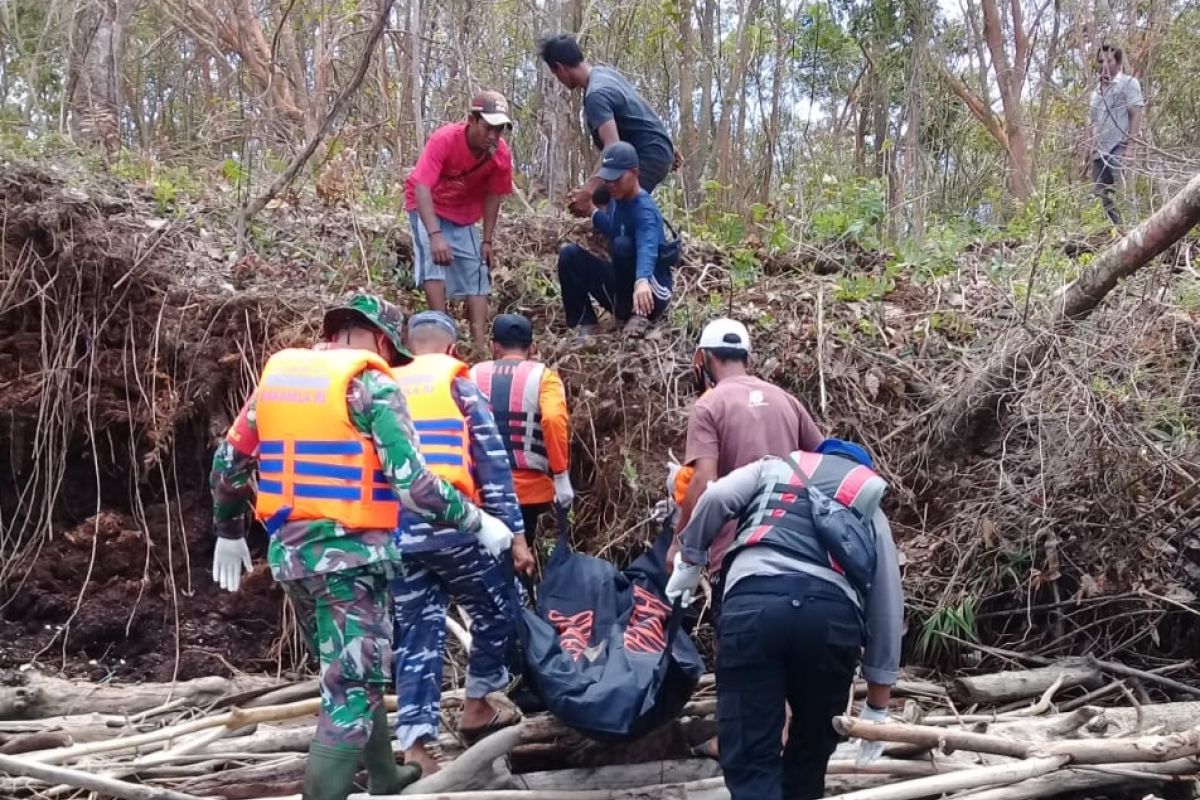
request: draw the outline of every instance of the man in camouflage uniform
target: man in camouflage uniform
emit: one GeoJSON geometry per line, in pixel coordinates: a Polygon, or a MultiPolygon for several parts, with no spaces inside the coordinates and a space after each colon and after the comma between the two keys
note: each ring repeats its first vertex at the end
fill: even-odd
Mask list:
{"type": "Polygon", "coordinates": [[[437,764],[425,744],[437,738],[448,604],[451,597],[465,609],[472,623],[464,706],[458,730],[470,741],[516,721],[515,714],[493,707],[486,698],[489,693],[504,690],[510,678],[505,664],[506,651],[515,633],[516,593],[512,567],[525,573],[533,568],[533,558],[525,536],[508,456],[486,397],[469,377],[466,366],[454,356],[459,329],[445,312],[426,311],[409,318],[407,343],[416,360],[395,372],[420,438],[420,449],[430,467],[464,491],[477,491],[480,506],[503,521],[515,532],[512,551],[488,552],[476,538],[404,513],[396,537],[407,568],[392,584],[395,606],[395,677],[398,706],[395,735],[408,763],[420,764],[425,775],[437,771],[437,764]],[[432,426],[450,423],[450,415],[460,417],[467,436],[434,433],[432,426]]]}
{"type": "Polygon", "coordinates": [[[214,528],[217,535],[213,577],[225,589],[236,592],[242,570],[251,567],[243,532],[248,501],[258,493],[257,515],[270,535],[268,558],[274,576],[300,608],[315,608],[315,648],[320,660],[321,709],[307,764],[303,796],[305,800],[345,800],[361,759],[367,767],[371,794],[396,793],[419,777],[419,766],[397,767],[391,746],[383,698],[390,671],[390,623],[388,582],[398,571],[399,554],[384,515],[394,520],[401,508],[423,520],[449,526],[488,542],[511,540],[512,532],[426,469],[414,445],[416,440],[403,399],[389,368],[412,360],[402,344],[403,315],[395,306],[369,295],[356,295],[324,315],[324,343],[313,350],[340,352],[337,356],[290,350],[275,354],[264,369],[264,378],[216,452],[210,483],[214,500],[214,528]],[[342,452],[348,445],[381,469],[368,469],[377,485],[360,480],[365,469],[318,463],[327,475],[322,495],[300,494],[301,482],[322,480],[302,477],[300,447],[313,445],[323,428],[345,437],[332,443],[342,452]],[[292,373],[302,372],[304,363],[367,365],[347,379],[343,412],[335,395],[315,389],[321,375],[283,374],[273,364],[292,363],[292,373]],[[372,508],[379,527],[356,527],[301,511],[315,502],[304,498],[360,490],[364,492],[357,503],[341,501],[339,515],[355,520],[372,508]],[[311,410],[277,411],[283,404],[318,393],[311,410]],[[290,504],[266,514],[276,493],[290,504]],[[291,452],[292,472],[274,479],[291,452]],[[279,420],[290,419],[295,430],[279,431],[279,420]],[[339,481],[347,470],[359,473],[359,479],[339,481]],[[276,416],[268,422],[267,408],[276,416]]]}

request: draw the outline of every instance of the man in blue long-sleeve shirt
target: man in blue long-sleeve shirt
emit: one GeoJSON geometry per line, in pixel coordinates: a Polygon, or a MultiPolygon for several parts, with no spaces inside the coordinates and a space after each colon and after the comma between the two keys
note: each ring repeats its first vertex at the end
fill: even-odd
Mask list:
{"type": "Polygon", "coordinates": [[[664,312],[672,295],[674,257],[666,255],[662,216],[654,200],[638,183],[639,162],[636,150],[629,143],[617,142],[604,149],[598,174],[605,182],[611,199],[602,207],[590,206],[592,225],[610,241],[612,261],[597,257],[578,245],[567,245],[559,252],[558,273],[567,324],[583,340],[597,331],[597,319],[591,298],[614,315],[628,336],[641,337],[664,312]]]}
{"type": "Polygon", "coordinates": [[[470,740],[517,721],[516,715],[491,705],[485,697],[507,686],[506,652],[515,631],[515,593],[507,560],[524,573],[534,567],[514,487],[507,451],[487,399],[469,377],[466,365],[452,356],[459,336],[455,322],[442,312],[427,310],[409,319],[407,346],[414,357],[412,363],[396,370],[395,376],[417,431],[420,453],[431,468],[499,519],[514,533],[511,551],[492,552],[469,534],[430,523],[409,514],[402,514],[395,542],[403,557],[403,575],[393,580],[395,677],[398,705],[396,735],[409,763],[421,764],[425,776],[437,771],[438,765],[425,745],[437,737],[448,599],[453,598],[470,615],[472,640],[467,669],[466,698],[458,730],[470,740]]]}

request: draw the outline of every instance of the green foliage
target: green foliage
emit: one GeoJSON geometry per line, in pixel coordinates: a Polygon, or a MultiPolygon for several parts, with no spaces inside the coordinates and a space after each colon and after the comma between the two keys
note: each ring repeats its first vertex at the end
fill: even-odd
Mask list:
{"type": "Polygon", "coordinates": [[[895,281],[891,274],[885,273],[881,275],[868,274],[840,275],[837,280],[836,297],[839,301],[848,302],[868,300],[875,301],[881,300],[895,288],[895,281]]]}
{"type": "Polygon", "coordinates": [[[879,180],[865,180],[842,182],[834,180],[829,183],[818,207],[809,220],[807,236],[819,243],[846,240],[852,241],[867,249],[874,249],[880,246],[878,228],[885,218],[886,210],[885,190],[879,180]]]}
{"type": "Polygon", "coordinates": [[[918,643],[919,648],[924,656],[931,657],[941,653],[950,652],[955,642],[945,637],[950,636],[970,642],[978,642],[977,617],[977,600],[973,597],[967,596],[955,603],[940,606],[926,618],[922,625],[918,643]]]}

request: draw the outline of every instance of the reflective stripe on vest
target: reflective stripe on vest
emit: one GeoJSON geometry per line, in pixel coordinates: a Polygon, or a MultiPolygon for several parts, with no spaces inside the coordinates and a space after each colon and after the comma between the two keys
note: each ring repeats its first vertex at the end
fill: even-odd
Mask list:
{"type": "Polygon", "coordinates": [[[350,381],[368,367],[390,374],[390,368],[382,359],[367,351],[344,349],[319,351],[291,349],[275,354],[266,365],[255,396],[256,427],[260,438],[256,516],[265,522],[286,506],[288,520],[331,519],[347,529],[394,529],[400,506],[379,461],[373,442],[358,431],[349,418],[346,396],[350,381]]]}
{"type": "Polygon", "coordinates": [[[790,454],[805,476],[800,476],[782,459],[764,460],[760,486],[754,498],[743,513],[735,540],[724,561],[727,570],[737,552],[749,546],[765,545],[778,549],[806,562],[841,571],[818,541],[813,526],[806,481],[843,505],[855,511],[861,518],[870,523],[886,488],[886,482],[870,469],[840,456],[796,452],[790,454]]]}
{"type": "Polygon", "coordinates": [[[472,368],[471,375],[484,394],[489,398],[498,429],[507,450],[512,468],[550,473],[540,407],[540,388],[546,367],[540,362],[524,359],[503,359],[482,363],[472,368]]]}
{"type": "Polygon", "coordinates": [[[404,396],[418,440],[418,448],[430,471],[452,484],[471,500],[477,498],[470,455],[470,438],[466,419],[454,399],[452,385],[456,378],[470,378],[466,363],[445,354],[426,354],[417,356],[408,364],[394,370],[397,382],[404,396]]]}

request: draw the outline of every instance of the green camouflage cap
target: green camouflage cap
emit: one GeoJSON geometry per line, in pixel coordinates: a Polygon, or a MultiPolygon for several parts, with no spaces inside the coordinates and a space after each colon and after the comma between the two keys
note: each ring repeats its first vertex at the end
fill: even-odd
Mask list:
{"type": "Polygon", "coordinates": [[[379,329],[393,345],[398,356],[398,362],[391,366],[401,366],[412,361],[413,357],[403,344],[404,315],[399,307],[377,296],[364,293],[353,293],[343,302],[328,309],[324,315],[322,335],[327,339],[335,333],[350,318],[356,317],[379,329]]]}

